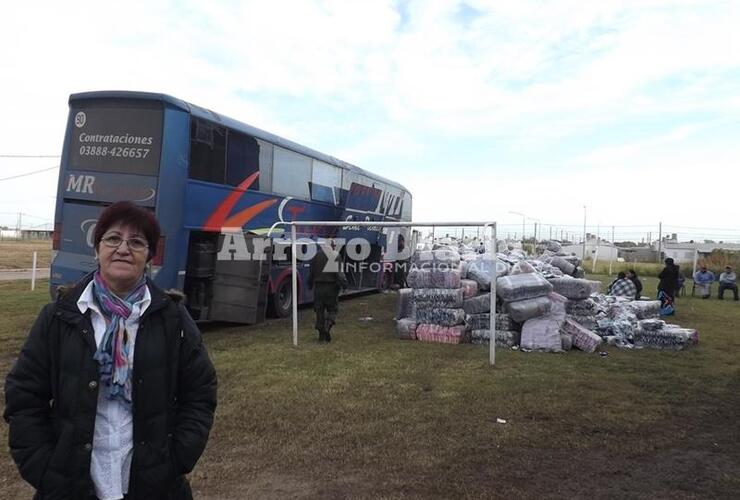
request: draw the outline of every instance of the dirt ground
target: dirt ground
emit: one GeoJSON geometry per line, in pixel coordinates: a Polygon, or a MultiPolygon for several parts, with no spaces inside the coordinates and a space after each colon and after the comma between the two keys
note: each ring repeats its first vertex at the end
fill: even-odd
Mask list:
{"type": "MultiPolygon", "coordinates": [[[[316,343],[311,326],[312,310],[300,310],[299,348],[290,345],[290,320],[274,320],[248,327],[222,324],[203,325],[204,339],[219,374],[219,407],[206,451],[189,477],[197,499],[279,499],[620,498],[639,499],[740,498],[740,364],[740,303],[679,298],[677,315],[671,322],[700,329],[700,345],[684,352],[627,351],[607,347],[605,356],[573,351],[561,355],[500,350],[495,369],[488,366],[486,349],[480,346],[431,344],[394,339],[395,294],[376,294],[342,302],[334,341],[329,345],[316,343]]],[[[43,287],[32,293],[22,284],[0,283],[0,303],[6,319],[0,325],[0,372],[7,373],[34,318],[49,294],[43,287]]],[[[0,498],[31,498],[8,453],[0,455],[0,498]]],[[[7,425],[0,427],[0,440],[7,440],[7,425]]]]}

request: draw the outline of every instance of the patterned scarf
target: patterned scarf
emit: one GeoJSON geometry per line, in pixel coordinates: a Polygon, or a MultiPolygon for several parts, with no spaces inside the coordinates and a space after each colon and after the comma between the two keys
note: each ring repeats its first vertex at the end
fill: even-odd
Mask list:
{"type": "Polygon", "coordinates": [[[146,290],[146,280],[143,275],[141,279],[125,299],[120,298],[110,291],[98,269],[94,276],[93,292],[97,303],[108,322],[101,342],[93,358],[100,364],[101,381],[107,389],[107,399],[119,399],[131,403],[131,380],[133,367],[129,360],[131,347],[129,336],[125,329],[125,321],[131,315],[134,304],[143,298],[146,290]]]}

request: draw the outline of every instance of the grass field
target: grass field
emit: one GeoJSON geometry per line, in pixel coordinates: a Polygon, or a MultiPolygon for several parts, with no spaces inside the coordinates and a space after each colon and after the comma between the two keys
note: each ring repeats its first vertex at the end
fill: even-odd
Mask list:
{"type": "MultiPolygon", "coordinates": [[[[327,346],[314,341],[311,310],[301,310],[300,347],[292,348],[290,320],[275,320],[253,327],[210,325],[202,330],[219,375],[219,404],[216,421],[206,452],[190,478],[198,498],[302,498],[736,498],[740,488],[740,366],[740,306],[737,302],[680,298],[675,323],[700,329],[700,344],[685,352],[625,351],[609,348],[607,357],[575,351],[563,354],[527,353],[499,350],[496,368],[488,367],[485,346],[428,344],[394,339],[395,294],[377,294],[342,302],[334,341],[327,346]]],[[[0,371],[6,374],[36,313],[49,296],[43,285],[33,293],[17,282],[0,282],[0,306],[5,316],[0,328],[0,371]]],[[[7,453],[0,455],[0,498],[30,498],[30,494],[7,453]]],[[[645,294],[655,293],[655,279],[646,278],[645,294]]],[[[7,441],[7,426],[0,426],[0,440],[7,441]]]]}
{"type": "Polygon", "coordinates": [[[46,268],[50,267],[52,251],[52,244],[51,240],[0,240],[0,270],[24,269],[28,269],[32,268],[33,260],[33,252],[37,251],[37,268],[46,268]]]}

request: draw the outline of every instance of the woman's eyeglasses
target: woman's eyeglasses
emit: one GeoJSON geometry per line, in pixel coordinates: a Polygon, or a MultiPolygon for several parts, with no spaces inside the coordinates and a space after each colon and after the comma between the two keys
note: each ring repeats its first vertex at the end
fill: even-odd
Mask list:
{"type": "Polygon", "coordinates": [[[136,237],[126,239],[118,235],[112,234],[102,238],[101,241],[104,245],[110,248],[119,248],[123,242],[126,241],[129,249],[135,252],[140,252],[149,248],[146,240],[136,237]]]}

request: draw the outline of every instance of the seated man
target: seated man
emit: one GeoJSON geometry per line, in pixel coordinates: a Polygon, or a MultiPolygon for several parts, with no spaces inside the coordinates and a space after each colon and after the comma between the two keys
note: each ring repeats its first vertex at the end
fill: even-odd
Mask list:
{"type": "Polygon", "coordinates": [[[718,299],[723,300],[724,291],[729,289],[733,291],[734,295],[734,300],[738,302],[738,288],[736,282],[736,273],[732,272],[732,267],[728,265],[725,268],[725,272],[721,273],[719,281],[719,288],[718,299]]]}
{"type": "Polygon", "coordinates": [[[628,298],[631,300],[635,298],[637,291],[634,283],[626,277],[625,272],[618,272],[618,278],[609,286],[609,294],[615,296],[620,296],[628,298]]]}
{"type": "Polygon", "coordinates": [[[695,291],[704,299],[709,298],[710,294],[710,288],[711,284],[715,279],[715,275],[710,271],[708,271],[706,265],[701,265],[700,270],[694,274],[695,291]]]}

